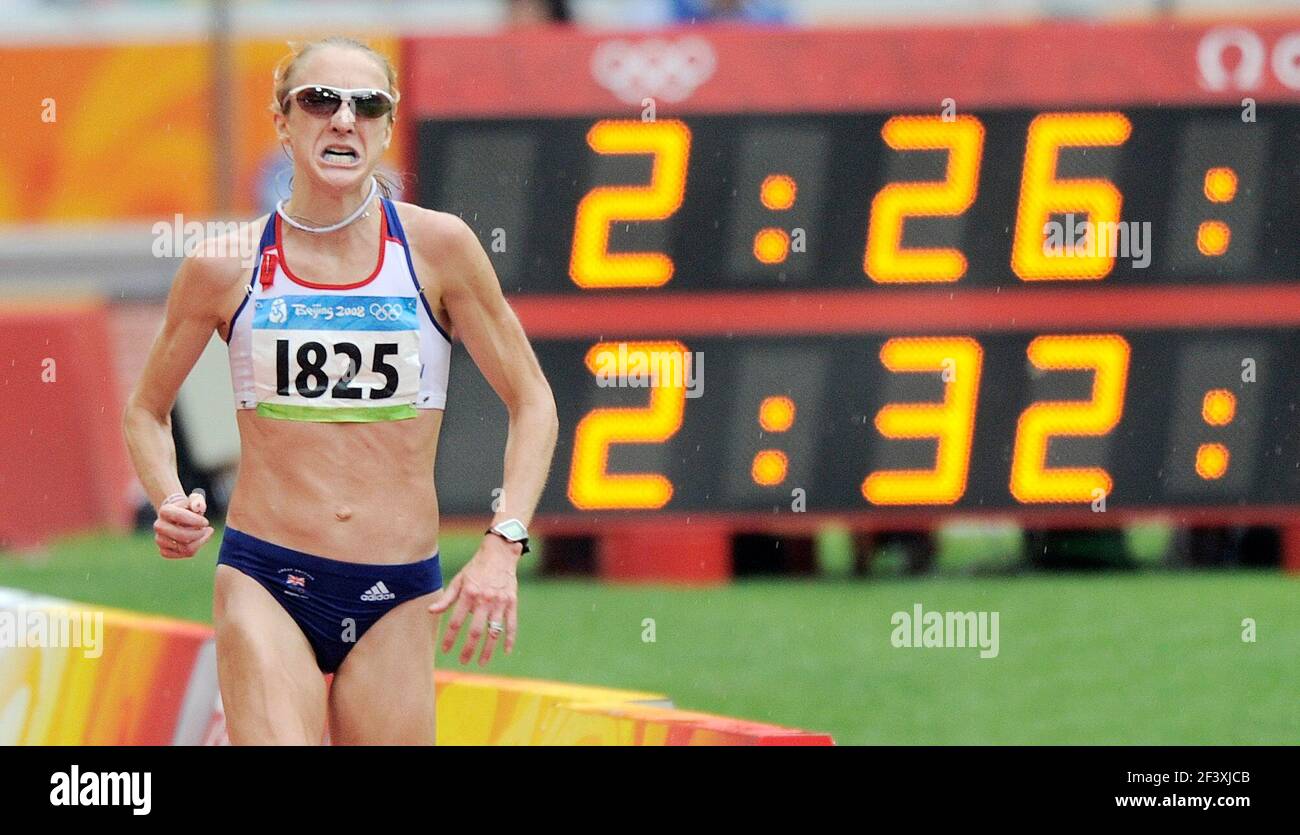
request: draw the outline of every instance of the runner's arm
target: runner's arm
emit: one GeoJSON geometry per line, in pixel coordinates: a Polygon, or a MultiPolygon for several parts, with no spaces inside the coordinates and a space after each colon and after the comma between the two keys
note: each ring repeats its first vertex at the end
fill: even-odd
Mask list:
{"type": "Polygon", "coordinates": [[[221,321],[218,303],[226,296],[222,289],[229,286],[229,264],[223,259],[189,257],[183,261],[170,290],[163,324],[151,347],[145,366],[124,410],[123,427],[128,449],[137,474],[155,509],[171,494],[184,492],[177,471],[176,452],[172,432],[171,411],[181,386],[221,321]]]}

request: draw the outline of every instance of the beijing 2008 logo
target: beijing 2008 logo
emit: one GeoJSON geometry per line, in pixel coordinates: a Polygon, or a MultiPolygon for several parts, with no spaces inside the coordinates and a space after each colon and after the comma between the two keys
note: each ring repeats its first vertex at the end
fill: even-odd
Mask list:
{"type": "Polygon", "coordinates": [[[268,318],[269,322],[273,324],[282,324],[287,321],[288,315],[287,310],[287,306],[283,298],[274,298],[271,303],[268,318]]]}

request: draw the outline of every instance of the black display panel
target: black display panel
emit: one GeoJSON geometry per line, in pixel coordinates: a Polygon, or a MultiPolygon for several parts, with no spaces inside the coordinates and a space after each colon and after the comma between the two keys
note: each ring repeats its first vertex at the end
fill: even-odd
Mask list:
{"type": "Polygon", "coordinates": [[[1070,111],[990,110],[944,118],[933,114],[757,114],[698,116],[647,123],[586,118],[425,121],[417,128],[419,203],[459,214],[478,232],[507,293],[606,293],[648,287],[674,291],[739,291],[810,288],[869,289],[947,287],[953,290],[1040,286],[1109,287],[1155,284],[1238,285],[1300,281],[1300,107],[1260,106],[1249,123],[1238,108],[1178,108],[1070,111]],[[619,257],[637,252],[650,258],[639,266],[619,257]]]}
{"type": "MultiPolygon", "coordinates": [[[[1300,334],[1291,329],[1247,329],[984,333],[897,337],[881,334],[622,340],[538,340],[534,346],[557,398],[561,427],[555,462],[539,513],[625,514],[661,511],[796,512],[801,489],[803,511],[1012,511],[1039,508],[1100,512],[1118,509],[1300,505],[1300,416],[1300,334]]],[[[486,514],[500,482],[506,427],[505,409],[458,344],[439,455],[439,495],[443,514],[486,514]]]]}

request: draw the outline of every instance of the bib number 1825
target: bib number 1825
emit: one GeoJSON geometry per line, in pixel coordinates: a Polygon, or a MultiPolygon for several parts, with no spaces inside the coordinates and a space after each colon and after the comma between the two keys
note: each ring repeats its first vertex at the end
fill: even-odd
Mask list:
{"type": "MultiPolygon", "coordinates": [[[[298,395],[308,398],[318,398],[329,392],[331,397],[341,399],[362,399],[365,395],[363,388],[351,386],[351,382],[360,372],[364,362],[361,348],[350,342],[333,343],[332,348],[335,356],[346,356],[348,367],[331,389],[329,373],[324,368],[330,357],[329,349],[321,343],[314,341],[303,342],[298,348],[295,355],[296,375],[290,367],[290,342],[284,338],[276,341],[277,395],[289,396],[291,384],[298,395]]],[[[396,343],[376,343],[370,369],[383,376],[385,383],[382,387],[369,389],[369,399],[382,399],[391,397],[398,388],[399,376],[397,368],[385,360],[398,354],[399,348],[396,343]]]]}

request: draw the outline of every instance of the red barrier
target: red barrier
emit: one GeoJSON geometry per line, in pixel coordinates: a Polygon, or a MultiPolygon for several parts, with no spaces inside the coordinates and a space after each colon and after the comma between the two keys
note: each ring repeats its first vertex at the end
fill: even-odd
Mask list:
{"type": "Polygon", "coordinates": [[[131,518],[129,462],[121,432],[121,398],[113,369],[113,354],[106,306],[97,301],[5,301],[0,307],[0,490],[0,546],[31,547],[54,535],[97,527],[125,529],[131,518]]]}
{"type": "Polygon", "coordinates": [[[732,525],[725,522],[686,524],[670,528],[672,536],[666,536],[663,524],[655,520],[650,522],[625,522],[602,532],[597,545],[597,562],[600,575],[606,579],[625,582],[659,582],[667,578],[683,583],[698,585],[708,585],[728,582],[732,574],[731,543],[732,525]]]}

